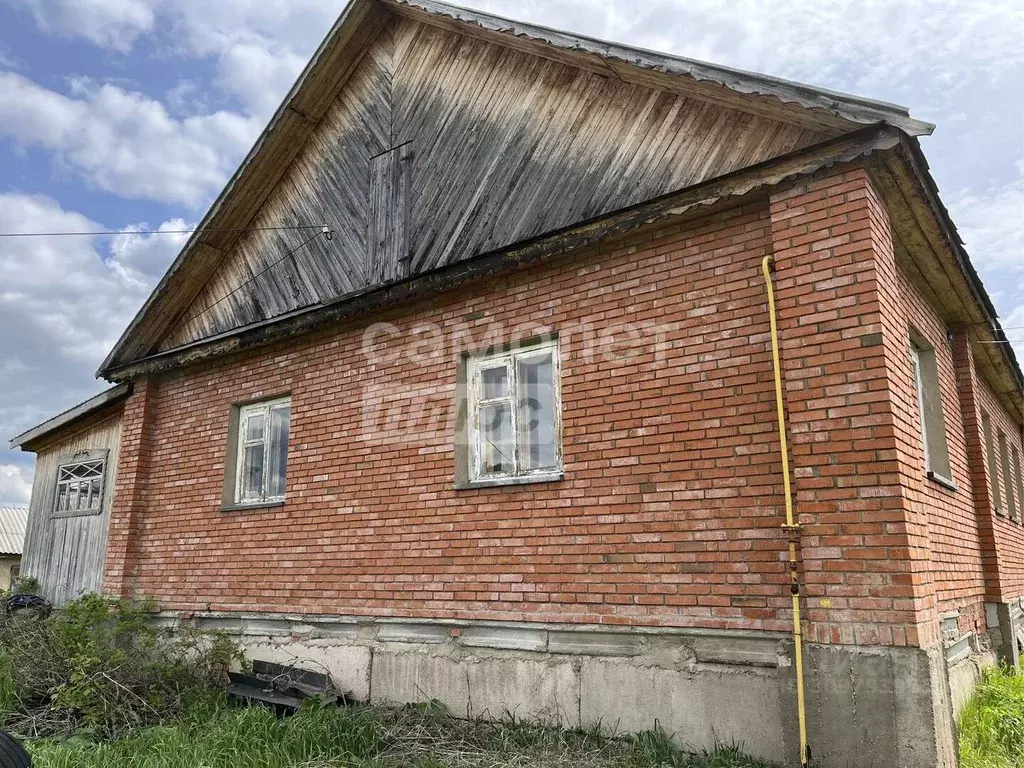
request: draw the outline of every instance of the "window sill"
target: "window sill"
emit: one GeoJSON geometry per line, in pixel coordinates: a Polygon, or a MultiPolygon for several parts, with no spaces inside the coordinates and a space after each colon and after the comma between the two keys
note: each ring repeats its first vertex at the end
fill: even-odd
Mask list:
{"type": "Polygon", "coordinates": [[[948,490],[953,491],[958,491],[958,486],[950,479],[944,477],[932,471],[927,471],[927,477],[928,479],[948,490]]]}
{"type": "Polygon", "coordinates": [[[273,509],[282,507],[286,504],[284,500],[278,500],[276,501],[245,503],[238,504],[222,505],[220,509],[221,512],[250,511],[273,509]]]}
{"type": "Polygon", "coordinates": [[[525,485],[530,484],[556,482],[564,479],[564,473],[559,471],[548,473],[522,476],[495,478],[490,478],[455,484],[455,490],[467,490],[479,488],[525,485]]]}
{"type": "Polygon", "coordinates": [[[84,517],[98,516],[102,515],[104,510],[102,509],[90,510],[79,510],[71,511],[51,512],[51,518],[56,519],[62,519],[84,517]]]}

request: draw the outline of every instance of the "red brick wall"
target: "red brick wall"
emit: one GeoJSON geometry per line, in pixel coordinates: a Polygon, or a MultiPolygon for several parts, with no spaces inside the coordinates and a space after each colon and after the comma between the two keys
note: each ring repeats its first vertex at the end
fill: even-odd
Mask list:
{"type": "MultiPolygon", "coordinates": [[[[932,567],[924,554],[931,528],[917,520],[932,491],[921,486],[909,422],[895,415],[907,405],[906,345],[889,318],[897,284],[887,215],[862,169],[811,179],[765,200],[696,220],[659,225],[607,244],[283,343],[165,375],[132,396],[125,420],[146,419],[150,445],[135,473],[120,471],[107,584],[111,591],[134,589],[173,609],[253,610],[769,629],[790,629],[779,461],[762,257],[774,253],[784,373],[810,638],[820,642],[911,644],[934,642],[926,612],[934,608],[932,567]],[[454,404],[460,353],[535,335],[542,327],[559,333],[565,479],[559,482],[472,490],[454,490],[454,404]],[[287,502],[277,510],[220,511],[230,408],[232,404],[286,393],[293,398],[287,502]],[[406,393],[417,393],[433,419],[366,439],[365,404],[383,396],[393,410],[406,393]],[[621,355],[603,355],[600,332],[627,323],[656,325],[621,355]],[[381,333],[365,348],[364,331],[372,322],[392,322],[398,333],[381,333]],[[439,354],[426,354],[439,337],[446,343],[439,354]]],[[[936,548],[952,569],[955,558],[949,538],[936,548]]]]}
{"type": "Polygon", "coordinates": [[[796,505],[801,523],[810,638],[818,642],[904,645],[921,643],[915,619],[915,587],[904,515],[900,470],[895,454],[892,409],[887,371],[888,339],[883,332],[880,282],[893,259],[887,214],[863,170],[855,170],[818,179],[772,197],[773,236],[779,268],[778,290],[795,474],[796,505]]]}
{"type": "Polygon", "coordinates": [[[940,615],[955,610],[960,611],[960,631],[985,631],[984,601],[985,585],[984,554],[981,543],[985,520],[977,511],[973,473],[978,469],[970,439],[978,426],[968,418],[970,408],[958,383],[958,368],[963,365],[949,339],[947,325],[901,269],[893,272],[896,300],[887,316],[898,348],[893,357],[893,375],[901,384],[894,389],[896,425],[911,527],[916,531],[920,549],[916,552],[921,590],[925,596],[921,619],[934,631],[938,631],[940,615]],[[909,355],[911,329],[920,335],[935,351],[952,478],[957,487],[954,492],[927,478],[915,381],[909,355]]]}
{"type": "Polygon", "coordinates": [[[129,576],[137,547],[146,544],[139,527],[141,512],[147,500],[145,486],[150,473],[149,460],[153,443],[156,382],[151,379],[140,379],[133,384],[133,392],[124,406],[115,490],[111,505],[106,556],[104,566],[104,591],[109,594],[127,597],[131,586],[129,576]]]}
{"type": "Polygon", "coordinates": [[[1010,520],[1007,512],[1008,506],[1004,489],[1003,480],[1008,468],[1003,464],[998,439],[1000,430],[1006,436],[1010,463],[1013,464],[1012,447],[1016,447],[1019,455],[1024,462],[1024,451],[1021,444],[1021,426],[1013,420],[1002,406],[990,386],[981,378],[976,376],[974,385],[979,409],[987,413],[990,418],[997,465],[997,476],[994,481],[989,475],[985,464],[986,483],[998,482],[1002,501],[1002,514],[996,514],[992,503],[978,513],[989,515],[991,523],[988,533],[991,538],[991,546],[987,536],[982,540],[994,553],[994,569],[988,584],[987,594],[990,600],[1005,602],[1024,595],[1024,527],[1021,523],[1021,501],[1016,480],[1016,467],[1012,467],[1012,484],[1017,508],[1017,520],[1010,520]]]}
{"type": "Polygon", "coordinates": [[[174,608],[265,609],[362,614],[786,628],[788,602],[781,551],[778,465],[761,259],[768,251],[768,211],[757,205],[685,226],[667,226],[602,249],[454,290],[379,317],[402,329],[394,340],[383,337],[374,354],[397,354],[391,364],[371,363],[362,349],[364,321],[163,378],[156,393],[153,452],[135,573],[137,589],[174,608]],[[522,323],[542,324],[560,332],[565,479],[559,483],[454,491],[453,410],[458,354],[451,346],[433,360],[410,360],[408,339],[422,323],[439,324],[449,341],[462,330],[483,341],[496,325],[507,342],[522,323]],[[292,417],[287,504],[277,511],[220,512],[229,407],[232,403],[291,392],[292,417]],[[379,386],[393,393],[437,387],[430,406],[446,417],[410,442],[363,440],[363,390],[379,386]],[[675,323],[662,363],[647,339],[638,358],[614,362],[587,351],[595,342],[577,329],[589,322],[596,330],[626,322],[675,323]]]}
{"type": "Polygon", "coordinates": [[[921,622],[932,632],[937,630],[941,614],[958,610],[961,632],[985,631],[985,600],[1008,600],[1024,593],[1024,526],[994,514],[981,423],[982,409],[991,415],[1001,490],[1003,468],[996,438],[1000,429],[1024,459],[1019,428],[976,369],[967,329],[956,329],[952,339],[946,323],[902,270],[894,267],[886,284],[892,298],[885,310],[886,332],[895,344],[890,364],[896,435],[908,513],[908,528],[915,543],[914,564],[921,622]],[[950,490],[927,478],[914,380],[908,354],[911,328],[923,337],[935,350],[952,475],[958,490],[950,490]]]}

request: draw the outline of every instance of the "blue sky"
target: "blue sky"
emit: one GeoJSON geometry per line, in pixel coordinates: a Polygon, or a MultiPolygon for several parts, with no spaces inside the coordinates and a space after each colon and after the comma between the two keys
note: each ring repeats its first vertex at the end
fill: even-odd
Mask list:
{"type": "MultiPolygon", "coordinates": [[[[180,229],[197,222],[344,5],[343,0],[0,0],[0,232],[180,229]]],[[[908,105],[914,116],[937,123],[936,133],[921,140],[944,198],[1012,338],[1024,339],[1024,0],[858,0],[519,0],[463,0],[464,5],[553,27],[775,75],[908,105]]],[[[4,450],[7,438],[105,388],[92,377],[96,367],[185,239],[169,234],[89,238],[0,239],[0,452],[0,501],[27,501],[31,485],[33,455],[4,450]]],[[[1024,342],[1015,346],[1024,361],[1024,342]]]]}

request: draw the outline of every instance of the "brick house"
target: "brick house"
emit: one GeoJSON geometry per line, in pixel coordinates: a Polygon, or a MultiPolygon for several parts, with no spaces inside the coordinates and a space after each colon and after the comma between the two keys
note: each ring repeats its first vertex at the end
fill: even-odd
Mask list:
{"type": "Polygon", "coordinates": [[[1024,634],[1024,512],[1021,372],[940,198],[916,138],[933,129],[898,106],[571,35],[422,0],[353,0],[337,22],[253,149],[98,372],[117,386],[11,441],[39,455],[24,568],[58,602],[86,590],[155,597],[165,618],[233,632],[255,658],[320,665],[356,697],[390,703],[438,698],[457,714],[500,717],[505,711],[570,724],[599,722],[628,731],[659,724],[693,746],[734,739],[765,758],[800,763],[802,714],[814,760],[822,766],[955,766],[955,714],[983,662],[1018,661],[1024,634]],[[782,452],[772,338],[780,345],[778,379],[789,449],[782,452]],[[796,524],[785,526],[788,487],[796,524]]]}

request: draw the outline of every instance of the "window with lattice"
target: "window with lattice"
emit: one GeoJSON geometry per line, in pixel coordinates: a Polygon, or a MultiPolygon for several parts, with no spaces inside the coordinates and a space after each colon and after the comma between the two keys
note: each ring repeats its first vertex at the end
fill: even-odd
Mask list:
{"type": "Polygon", "coordinates": [[[102,513],[105,487],[106,452],[83,452],[63,461],[58,466],[53,514],[62,516],[96,514],[102,513]]]}

